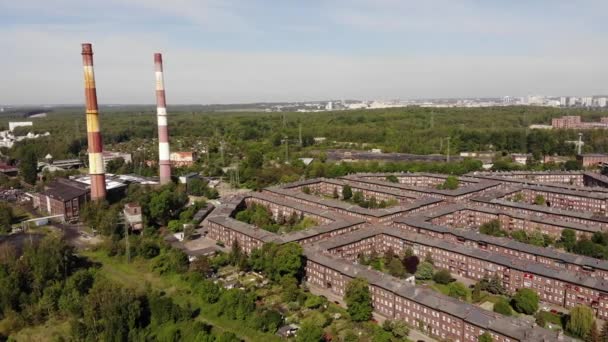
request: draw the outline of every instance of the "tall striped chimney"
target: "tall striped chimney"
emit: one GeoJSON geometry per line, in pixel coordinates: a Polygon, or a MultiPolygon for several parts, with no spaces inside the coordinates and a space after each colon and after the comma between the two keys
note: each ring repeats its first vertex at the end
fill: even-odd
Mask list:
{"type": "Polygon", "coordinates": [[[85,87],[86,115],[89,163],[89,171],[91,182],[91,200],[96,201],[105,199],[106,195],[106,189],[104,165],[102,157],[103,148],[99,122],[99,117],[93,63],[93,53],[91,43],[82,43],[82,50],[85,87]]]}
{"type": "Polygon", "coordinates": [[[156,88],[157,112],[159,147],[159,162],[160,184],[166,184],[171,182],[170,156],[169,139],[167,124],[167,116],[164,83],[162,59],[161,53],[154,53],[155,68],[156,88]]]}

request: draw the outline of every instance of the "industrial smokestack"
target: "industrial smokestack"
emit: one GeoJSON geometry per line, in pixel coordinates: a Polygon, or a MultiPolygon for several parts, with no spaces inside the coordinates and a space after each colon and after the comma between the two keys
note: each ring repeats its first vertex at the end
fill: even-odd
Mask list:
{"type": "Polygon", "coordinates": [[[167,116],[165,95],[163,71],[162,56],[160,53],[155,53],[154,56],[155,66],[156,88],[157,110],[158,131],[159,145],[159,162],[160,184],[166,184],[171,182],[170,155],[169,138],[167,124],[167,116]]]}
{"type": "Polygon", "coordinates": [[[83,43],[82,48],[85,88],[86,114],[89,163],[89,172],[91,180],[91,201],[105,200],[106,194],[105,173],[102,155],[103,149],[99,121],[99,117],[93,63],[93,53],[91,44],[83,43]]]}

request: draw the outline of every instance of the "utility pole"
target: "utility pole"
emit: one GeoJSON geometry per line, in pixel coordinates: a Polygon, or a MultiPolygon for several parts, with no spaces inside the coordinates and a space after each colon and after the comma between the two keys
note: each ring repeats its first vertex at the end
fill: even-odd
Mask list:
{"type": "Polygon", "coordinates": [[[578,134],[579,136],[579,141],[578,139],[577,149],[578,155],[581,155],[582,153],[582,146],[583,144],[582,139],[582,135],[584,134],[580,133],[578,134]]]}
{"type": "Polygon", "coordinates": [[[130,250],[129,237],[129,233],[128,224],[124,223],[123,222],[125,229],[125,245],[126,249],[127,263],[130,263],[130,250]]]}
{"type": "Polygon", "coordinates": [[[206,146],[205,144],[206,153],[206,157],[207,165],[209,168],[210,162],[210,145],[208,144],[206,146]]]}
{"type": "Polygon", "coordinates": [[[447,158],[446,160],[449,164],[450,160],[450,138],[449,136],[445,139],[447,139],[447,158]]]}
{"type": "Polygon", "coordinates": [[[288,151],[288,136],[285,136],[285,161],[287,164],[289,159],[288,156],[289,158],[288,151]]]}
{"type": "Polygon", "coordinates": [[[224,142],[225,141],[221,140],[220,145],[221,161],[223,167],[225,165],[224,160],[224,142]]]}
{"type": "Polygon", "coordinates": [[[301,148],[303,146],[302,133],[302,125],[303,124],[299,123],[299,143],[301,148]]]}
{"type": "Polygon", "coordinates": [[[240,181],[239,166],[239,162],[237,159],[236,170],[236,182],[235,186],[237,189],[240,185],[240,181]]]}

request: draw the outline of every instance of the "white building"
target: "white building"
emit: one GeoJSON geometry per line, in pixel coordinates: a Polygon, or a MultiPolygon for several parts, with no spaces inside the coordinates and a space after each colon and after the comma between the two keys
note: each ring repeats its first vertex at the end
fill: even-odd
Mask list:
{"type": "Polygon", "coordinates": [[[570,106],[576,106],[577,102],[578,102],[578,98],[576,97],[570,97],[568,101],[569,101],[568,104],[570,106]]]}
{"type": "Polygon", "coordinates": [[[608,99],[606,97],[602,97],[597,99],[596,99],[598,108],[599,107],[606,107],[608,103],[608,99]]]}
{"type": "Polygon", "coordinates": [[[331,101],[329,101],[326,106],[325,109],[329,111],[333,110],[333,102],[331,101]]]}
{"type": "Polygon", "coordinates": [[[583,97],[582,100],[582,105],[586,107],[592,107],[593,105],[593,98],[591,97],[583,97]]]}
{"type": "Polygon", "coordinates": [[[29,121],[30,122],[9,122],[9,131],[11,131],[12,132],[15,128],[20,127],[22,127],[33,126],[33,122],[29,121]]]}
{"type": "Polygon", "coordinates": [[[568,105],[567,98],[568,97],[563,96],[561,97],[560,98],[560,106],[565,107],[568,105]]]}

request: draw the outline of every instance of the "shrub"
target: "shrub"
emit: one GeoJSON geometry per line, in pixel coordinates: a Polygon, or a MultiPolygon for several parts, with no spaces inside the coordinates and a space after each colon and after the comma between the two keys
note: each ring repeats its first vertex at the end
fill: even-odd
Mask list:
{"type": "Polygon", "coordinates": [[[538,310],[539,296],[534,290],[523,288],[524,289],[519,289],[513,298],[513,306],[516,311],[521,313],[530,314],[534,314],[538,310]]]}
{"type": "Polygon", "coordinates": [[[433,275],[433,279],[436,283],[441,284],[448,284],[454,280],[451,275],[449,271],[445,269],[442,269],[438,271],[433,275]]]}
{"type": "Polygon", "coordinates": [[[507,316],[511,316],[512,315],[512,311],[511,307],[507,301],[503,299],[501,299],[496,303],[494,304],[493,311],[507,316]]]}

